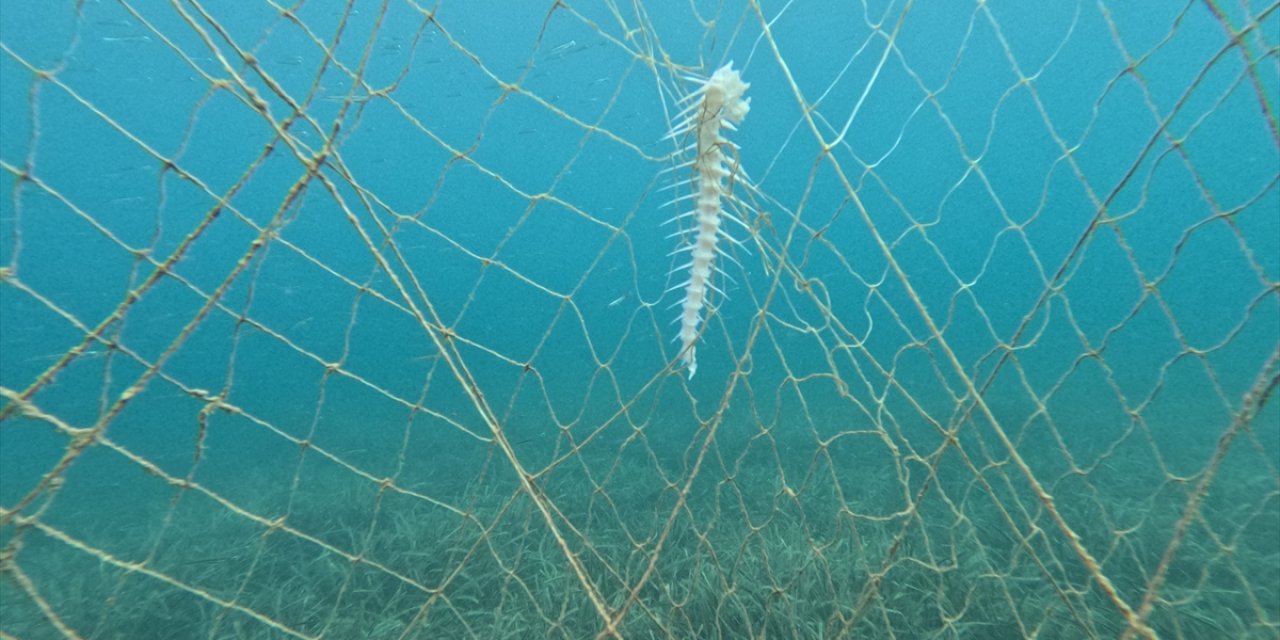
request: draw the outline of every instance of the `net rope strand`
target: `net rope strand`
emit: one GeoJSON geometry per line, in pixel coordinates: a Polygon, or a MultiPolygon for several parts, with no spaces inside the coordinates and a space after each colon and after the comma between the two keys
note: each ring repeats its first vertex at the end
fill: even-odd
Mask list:
{"type": "Polygon", "coordinates": [[[19,13],[0,28],[0,98],[7,107],[0,170],[10,181],[0,216],[0,629],[3,637],[583,638],[714,637],[1280,637],[1280,416],[1272,394],[1280,380],[1280,285],[1275,210],[1280,204],[1280,124],[1276,115],[1280,3],[1190,2],[1137,15],[1107,2],[1047,4],[1034,16],[986,2],[951,8],[904,1],[813,7],[792,1],[671,4],[550,2],[506,9],[502,24],[480,21],[486,7],[439,2],[254,3],[232,14],[212,2],[122,2],[66,6],[36,39],[19,13]],[[723,145],[728,222],[696,339],[699,376],[687,381],[670,338],[672,250],[688,239],[689,139],[664,139],[704,79],[731,61],[750,87],[751,111],[723,145]]]}
{"type": "MultiPolygon", "coordinates": [[[[607,610],[586,572],[574,554],[570,551],[547,502],[533,486],[532,477],[520,462],[462,358],[450,341],[452,330],[437,331],[433,328],[444,326],[425,294],[420,298],[426,309],[426,314],[419,310],[415,301],[358,220],[344,204],[343,208],[349,221],[359,234],[363,243],[377,260],[380,271],[392,279],[394,288],[400,293],[420,325],[430,337],[441,358],[471,401],[491,433],[493,439],[518,475],[524,492],[534,502],[592,603],[603,617],[607,610]]],[[[244,53],[236,50],[239,57],[266,81],[274,94],[291,104],[288,95],[244,53]]],[[[317,176],[337,202],[342,202],[341,196],[325,176],[317,172],[317,176]]],[[[371,33],[361,66],[366,62],[377,31],[376,25],[371,33]]],[[[350,103],[345,101],[333,128],[335,135],[343,114],[350,103]]],[[[323,164],[326,153],[322,151],[310,164],[317,167],[323,164]]],[[[219,33],[227,44],[234,48],[234,41],[220,28],[219,33]]],[[[376,216],[369,216],[376,222],[385,238],[389,235],[376,216]]],[[[219,24],[201,10],[206,22],[215,26],[219,24]]],[[[360,83],[360,71],[355,74],[356,83],[360,83]]],[[[429,600],[423,606],[425,610],[433,602],[429,600]]],[[[300,113],[295,106],[294,113],[300,113]]]]}

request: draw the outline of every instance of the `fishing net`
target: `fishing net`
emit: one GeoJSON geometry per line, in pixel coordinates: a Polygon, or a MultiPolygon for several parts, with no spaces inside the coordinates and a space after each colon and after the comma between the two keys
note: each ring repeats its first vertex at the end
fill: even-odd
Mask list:
{"type": "Polygon", "coordinates": [[[726,2],[122,2],[5,5],[0,28],[0,266],[0,636],[7,638],[895,638],[1280,637],[1280,220],[1279,5],[1269,2],[1100,3],[726,2]],[[697,376],[682,365],[679,338],[693,147],[680,115],[710,74],[730,62],[749,86],[750,112],[722,136],[726,223],[696,338],[697,376]]]}

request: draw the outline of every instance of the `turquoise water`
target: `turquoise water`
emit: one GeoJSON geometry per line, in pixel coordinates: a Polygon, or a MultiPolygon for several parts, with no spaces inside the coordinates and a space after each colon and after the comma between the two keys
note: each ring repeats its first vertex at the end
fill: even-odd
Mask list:
{"type": "Polygon", "coordinates": [[[0,25],[0,265],[0,631],[21,638],[913,637],[1278,637],[1280,631],[1280,417],[1273,395],[1280,372],[1280,152],[1276,7],[1263,5],[920,4],[380,4],[94,4],[41,10],[6,6],[0,25]],[[732,60],[750,86],[751,112],[731,139],[733,222],[692,381],[675,365],[679,230],[667,201],[687,193],[684,140],[662,140],[698,77],[732,60]]]}

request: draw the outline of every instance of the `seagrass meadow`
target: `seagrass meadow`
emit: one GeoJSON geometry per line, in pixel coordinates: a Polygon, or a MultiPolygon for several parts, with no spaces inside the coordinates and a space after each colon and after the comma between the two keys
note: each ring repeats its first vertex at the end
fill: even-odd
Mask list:
{"type": "Polygon", "coordinates": [[[530,0],[89,0],[0,7],[0,639],[972,638],[1280,638],[1280,5],[1273,1],[1127,3],[1102,1],[530,0]]]}

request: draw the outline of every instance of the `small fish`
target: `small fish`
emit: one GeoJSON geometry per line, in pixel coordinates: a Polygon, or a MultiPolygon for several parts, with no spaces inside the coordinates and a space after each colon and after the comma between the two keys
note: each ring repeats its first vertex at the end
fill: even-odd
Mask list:
{"type": "Polygon", "coordinates": [[[140,164],[134,166],[122,168],[103,175],[108,178],[113,179],[120,178],[132,172],[151,171],[152,169],[151,165],[147,164],[140,164]]]}
{"type": "Polygon", "coordinates": [[[565,53],[577,45],[576,40],[571,40],[555,47],[550,51],[547,57],[553,57],[565,53]]]}
{"type": "MultiPolygon", "coordinates": [[[[102,349],[87,349],[79,354],[78,358],[88,359],[102,357],[106,355],[106,350],[102,349]]],[[[69,353],[69,351],[31,357],[31,361],[44,361],[61,359],[69,353]]]]}
{"type": "Polygon", "coordinates": [[[110,36],[101,37],[102,42],[109,43],[149,43],[153,41],[149,36],[140,34],[138,35],[110,36]]]}
{"type": "Polygon", "coordinates": [[[623,295],[610,302],[607,306],[611,308],[619,305],[625,300],[627,296],[623,295]]]}

